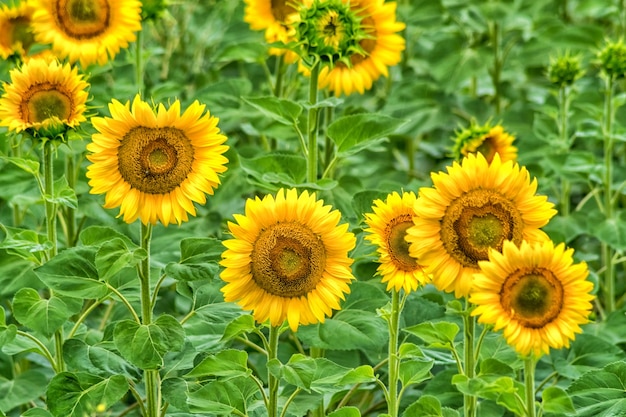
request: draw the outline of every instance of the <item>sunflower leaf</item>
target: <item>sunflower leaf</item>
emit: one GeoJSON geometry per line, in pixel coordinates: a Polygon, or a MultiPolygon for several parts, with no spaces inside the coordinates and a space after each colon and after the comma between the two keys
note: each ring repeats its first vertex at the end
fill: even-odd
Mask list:
{"type": "Polygon", "coordinates": [[[271,96],[267,96],[265,97],[245,97],[241,99],[260,111],[265,115],[273,119],[282,124],[288,125],[292,125],[297,122],[297,120],[303,109],[301,105],[296,102],[271,96]]]}
{"type": "Polygon", "coordinates": [[[559,387],[553,386],[554,387],[549,387],[543,390],[542,395],[541,408],[548,413],[559,413],[566,414],[575,413],[575,411],[572,400],[566,391],[559,387]]]}
{"type": "Polygon", "coordinates": [[[29,328],[43,334],[47,337],[51,337],[58,329],[60,329],[70,316],[79,312],[83,304],[81,299],[65,297],[54,295],[48,299],[42,299],[37,291],[31,288],[23,288],[16,293],[13,300],[13,312],[15,317],[20,323],[29,328]]]}
{"type": "Polygon", "coordinates": [[[189,372],[186,376],[191,377],[202,377],[209,376],[228,377],[230,378],[250,375],[253,372],[248,368],[247,363],[248,357],[247,352],[233,349],[226,349],[214,355],[210,355],[205,358],[189,372]]]}
{"type": "Polygon", "coordinates": [[[571,384],[567,391],[570,395],[577,411],[577,416],[586,417],[606,417],[626,414],[626,392],[624,388],[626,385],[626,362],[620,361],[608,365],[601,369],[598,369],[587,372],[571,384]]]}
{"type": "Polygon", "coordinates": [[[0,376],[0,391],[2,394],[0,397],[0,410],[10,411],[14,408],[27,403],[36,399],[40,396],[45,393],[45,388],[47,384],[47,379],[46,375],[39,371],[31,369],[18,374],[11,380],[7,380],[0,376]]]}
{"type": "Polygon", "coordinates": [[[429,379],[433,376],[430,371],[434,364],[434,360],[421,358],[422,359],[414,359],[402,361],[400,368],[399,376],[402,383],[403,387],[413,384],[418,384],[429,379]]]}
{"type": "Polygon", "coordinates": [[[387,136],[395,131],[401,125],[405,122],[404,120],[378,114],[363,113],[359,114],[344,116],[337,119],[329,125],[327,134],[337,146],[338,153],[344,156],[350,155],[381,141],[387,136]]]}
{"type": "Polygon", "coordinates": [[[33,175],[37,178],[39,176],[40,164],[39,162],[35,160],[15,157],[8,157],[0,154],[0,159],[9,162],[18,167],[24,171],[33,175]]]}
{"type": "Polygon", "coordinates": [[[441,347],[452,348],[456,336],[460,330],[457,324],[449,322],[425,322],[403,329],[403,330],[420,338],[432,347],[441,347]]]}
{"type": "Polygon", "coordinates": [[[95,260],[95,265],[101,280],[107,281],[124,268],[133,267],[142,260],[147,257],[147,252],[143,249],[133,244],[130,248],[123,239],[115,238],[102,244],[96,253],[95,260]]]}
{"type": "Polygon", "coordinates": [[[328,417],[360,417],[361,415],[360,411],[357,407],[349,406],[347,407],[343,407],[334,411],[331,413],[326,416],[328,417]]]}
{"type": "Polygon", "coordinates": [[[245,377],[239,377],[223,381],[219,380],[210,382],[205,385],[201,388],[188,394],[187,402],[190,412],[195,413],[209,413],[217,415],[232,416],[237,409],[239,415],[246,415],[257,407],[263,407],[262,402],[258,401],[260,397],[258,386],[247,376],[245,377]]]}

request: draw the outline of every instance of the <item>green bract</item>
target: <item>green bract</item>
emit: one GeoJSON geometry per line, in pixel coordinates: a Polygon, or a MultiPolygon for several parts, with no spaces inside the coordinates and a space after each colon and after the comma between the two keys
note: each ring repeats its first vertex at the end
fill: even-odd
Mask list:
{"type": "Polygon", "coordinates": [[[577,55],[575,56],[571,56],[567,53],[556,58],[551,58],[549,67],[548,68],[548,77],[551,83],[561,86],[571,85],[578,79],[584,75],[584,71],[581,67],[581,57],[577,55]]]}
{"type": "Polygon", "coordinates": [[[626,46],[622,40],[615,42],[608,42],[603,49],[599,52],[598,57],[600,61],[600,66],[603,72],[610,77],[621,78],[625,76],[626,72],[626,46]]]}

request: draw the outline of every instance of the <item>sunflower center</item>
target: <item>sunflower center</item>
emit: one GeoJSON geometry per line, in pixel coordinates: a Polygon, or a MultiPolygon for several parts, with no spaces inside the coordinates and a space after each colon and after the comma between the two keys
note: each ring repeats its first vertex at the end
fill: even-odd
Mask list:
{"type": "Polygon", "coordinates": [[[511,201],[494,190],[476,189],[468,192],[454,200],[449,206],[442,221],[442,226],[440,234],[444,246],[449,254],[461,264],[468,267],[477,268],[479,260],[487,260],[490,247],[500,251],[505,240],[510,240],[519,245],[522,241],[523,221],[518,210],[511,201]]]}
{"type": "Polygon", "coordinates": [[[389,254],[395,266],[404,271],[414,271],[418,265],[415,259],[409,255],[409,245],[405,238],[407,229],[413,225],[412,219],[410,214],[404,214],[406,215],[399,216],[390,221],[387,226],[385,232],[389,254]]]}
{"type": "Polygon", "coordinates": [[[280,22],[285,22],[288,16],[296,12],[296,9],[290,5],[284,0],[271,0],[271,7],[272,13],[275,19],[280,22]]]}
{"type": "Polygon", "coordinates": [[[140,126],[128,131],[121,141],[121,145],[118,149],[118,159],[119,171],[123,179],[133,187],[143,192],[151,194],[165,194],[175,189],[183,183],[191,171],[194,158],[194,150],[192,144],[183,131],[172,127],[156,128],[151,128],[140,126]]]}
{"type": "Polygon", "coordinates": [[[518,270],[507,277],[500,292],[502,305],[505,311],[509,312],[524,326],[530,328],[540,328],[557,318],[562,308],[564,291],[560,282],[549,270],[542,268],[535,268],[531,270],[518,270]]]}
{"type": "Polygon", "coordinates": [[[108,0],[58,0],[56,3],[56,16],[58,24],[66,34],[72,37],[82,39],[96,37],[108,29],[110,17],[110,6],[108,0]]]}
{"type": "Polygon", "coordinates": [[[23,120],[33,123],[39,123],[55,117],[61,120],[69,120],[72,110],[72,101],[69,94],[63,91],[60,91],[56,85],[47,82],[33,85],[23,96],[20,108],[23,120]]]}
{"type": "Polygon", "coordinates": [[[257,285],[270,294],[286,298],[303,296],[316,287],[324,272],[326,263],[326,254],[324,245],[318,236],[314,234],[310,228],[298,222],[287,222],[276,224],[262,231],[256,241],[252,253],[252,276],[257,285]]]}
{"type": "Polygon", "coordinates": [[[338,48],[343,38],[344,33],[344,29],[343,24],[340,20],[339,16],[337,12],[332,10],[320,19],[320,31],[323,35],[325,45],[334,48],[338,48]]]}
{"type": "Polygon", "coordinates": [[[7,30],[0,33],[0,39],[2,44],[13,48],[20,45],[24,51],[27,51],[34,42],[34,37],[30,29],[30,19],[24,16],[19,16],[8,21],[7,30]]]}

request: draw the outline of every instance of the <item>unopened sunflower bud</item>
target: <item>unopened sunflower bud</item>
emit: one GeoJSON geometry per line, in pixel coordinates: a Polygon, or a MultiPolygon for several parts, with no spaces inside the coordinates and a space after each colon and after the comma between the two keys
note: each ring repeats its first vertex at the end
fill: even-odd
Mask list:
{"type": "Polygon", "coordinates": [[[600,61],[600,66],[603,72],[610,77],[615,78],[623,78],[626,74],[626,46],[621,39],[616,42],[608,42],[603,49],[599,52],[598,57],[600,61]]]}
{"type": "Polygon", "coordinates": [[[570,86],[578,79],[584,75],[584,71],[581,67],[581,57],[578,55],[572,56],[567,53],[559,57],[550,59],[550,64],[548,68],[548,77],[551,83],[561,86],[570,86]]]}

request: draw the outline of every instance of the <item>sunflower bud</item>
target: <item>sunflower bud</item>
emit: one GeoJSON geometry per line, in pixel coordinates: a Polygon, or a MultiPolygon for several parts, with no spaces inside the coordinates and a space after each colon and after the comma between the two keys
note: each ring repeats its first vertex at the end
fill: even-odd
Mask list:
{"type": "Polygon", "coordinates": [[[482,153],[489,163],[493,160],[495,154],[499,154],[501,161],[516,160],[517,156],[517,148],[511,145],[515,137],[505,132],[501,125],[492,126],[489,122],[482,126],[478,125],[476,121],[472,120],[470,127],[457,131],[454,140],[454,144],[452,149],[453,157],[458,161],[470,154],[482,153]]]}
{"type": "Polygon", "coordinates": [[[162,16],[166,9],[169,4],[168,0],[142,0],[142,20],[146,21],[149,20],[158,20],[162,16]]]}
{"type": "Polygon", "coordinates": [[[599,52],[598,57],[600,61],[600,67],[605,74],[612,78],[621,78],[625,76],[626,72],[626,47],[622,40],[615,42],[608,42],[603,49],[599,52]]]}
{"type": "Polygon", "coordinates": [[[319,60],[324,65],[332,66],[338,62],[344,62],[347,66],[351,65],[349,57],[355,54],[366,56],[367,54],[360,44],[361,41],[365,40],[368,36],[362,24],[362,19],[349,5],[339,0],[330,0],[324,1],[316,0],[310,7],[301,9],[300,21],[296,33],[296,39],[301,48],[302,59],[306,65],[310,67],[319,60]]]}
{"type": "Polygon", "coordinates": [[[548,68],[548,77],[550,82],[561,87],[566,86],[570,86],[578,79],[584,75],[584,71],[581,67],[581,58],[579,55],[571,56],[567,53],[556,58],[550,57],[550,64],[548,68]]]}

